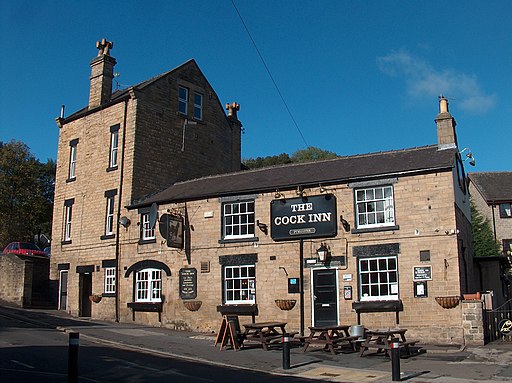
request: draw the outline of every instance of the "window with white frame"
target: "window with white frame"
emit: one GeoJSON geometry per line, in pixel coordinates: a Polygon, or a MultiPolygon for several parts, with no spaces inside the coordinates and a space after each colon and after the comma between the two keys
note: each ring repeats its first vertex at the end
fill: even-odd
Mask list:
{"type": "Polygon", "coordinates": [[[76,178],[76,165],[77,151],[78,139],[77,139],[70,141],[70,149],[69,164],[68,179],[72,180],[76,178]]]}
{"type": "Polygon", "coordinates": [[[255,265],[238,265],[236,266],[224,266],[224,302],[227,304],[254,304],[256,300],[256,292],[255,265]]]}
{"type": "Polygon", "coordinates": [[[253,200],[249,201],[224,202],[223,206],[223,239],[237,239],[250,238],[255,236],[255,213],[254,209],[255,205],[253,200]]]}
{"type": "Polygon", "coordinates": [[[392,186],[388,185],[389,186],[379,186],[360,189],[355,189],[356,211],[356,220],[357,228],[370,228],[395,225],[394,199],[392,186]]]}
{"type": "Polygon", "coordinates": [[[71,236],[72,214],[72,210],[74,202],[74,199],[69,199],[64,201],[64,235],[63,237],[65,242],[67,242],[71,241],[71,236]]]}
{"type": "Polygon", "coordinates": [[[360,301],[398,300],[398,279],[397,256],[383,256],[381,257],[358,258],[359,274],[359,285],[360,301]]]}
{"type": "Polygon", "coordinates": [[[146,213],[141,213],[141,239],[144,240],[152,240],[156,238],[155,235],[155,231],[154,227],[152,228],[151,229],[150,218],[150,213],[148,212],[146,213]]]}
{"type": "Polygon", "coordinates": [[[500,218],[512,218],[512,204],[510,203],[501,203],[499,206],[500,214],[500,218]]]}
{"type": "Polygon", "coordinates": [[[203,116],[203,95],[199,93],[194,93],[194,118],[198,120],[202,120],[203,116]]]}
{"type": "Polygon", "coordinates": [[[178,112],[186,115],[188,110],[188,92],[189,92],[188,88],[182,87],[180,85],[179,89],[178,100],[178,112]]]}
{"type": "Polygon", "coordinates": [[[116,283],[115,279],[116,273],[116,268],[114,267],[107,267],[104,269],[105,275],[105,279],[104,292],[108,294],[111,294],[116,292],[115,287],[115,283],[116,283]]]}
{"type": "Polygon", "coordinates": [[[162,290],[162,285],[161,270],[159,269],[148,268],[136,272],[135,277],[135,302],[161,302],[162,290]]]}
{"type": "Polygon", "coordinates": [[[109,168],[114,168],[118,166],[118,157],[119,135],[119,125],[114,125],[116,126],[111,127],[110,142],[109,163],[109,168]]]}
{"type": "MultiPolygon", "coordinates": [[[[106,193],[106,210],[105,231],[105,235],[112,235],[114,232],[114,219],[115,199],[115,194],[113,193],[109,193],[111,194],[106,193]]],[[[115,190],[112,192],[116,192],[115,190]]]]}

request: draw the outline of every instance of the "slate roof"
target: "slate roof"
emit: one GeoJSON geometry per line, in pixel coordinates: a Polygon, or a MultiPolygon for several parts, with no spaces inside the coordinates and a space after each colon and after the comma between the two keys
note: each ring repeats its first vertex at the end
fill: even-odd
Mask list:
{"type": "Polygon", "coordinates": [[[132,88],[136,91],[142,91],[146,87],[161,78],[167,75],[179,70],[190,63],[193,63],[200,70],[195,60],[190,58],[189,60],[175,68],[154,77],[122,90],[117,90],[113,92],[110,100],[105,104],[90,110],[88,106],[87,106],[70,115],[62,120],[66,123],[81,117],[87,114],[96,112],[97,110],[117,103],[123,100],[128,97],[129,93],[132,88]]]}
{"type": "Polygon", "coordinates": [[[470,180],[488,204],[493,203],[508,202],[512,201],[512,172],[475,172],[468,174],[470,180]]]}
{"type": "Polygon", "coordinates": [[[329,160],[297,164],[284,165],[206,177],[177,183],[160,192],[148,197],[133,204],[128,208],[135,208],[148,206],[154,203],[160,204],[187,201],[215,197],[265,192],[295,188],[299,186],[306,187],[322,185],[326,186],[342,182],[351,182],[426,172],[448,171],[452,169],[457,148],[439,150],[437,145],[343,157],[329,160]]]}

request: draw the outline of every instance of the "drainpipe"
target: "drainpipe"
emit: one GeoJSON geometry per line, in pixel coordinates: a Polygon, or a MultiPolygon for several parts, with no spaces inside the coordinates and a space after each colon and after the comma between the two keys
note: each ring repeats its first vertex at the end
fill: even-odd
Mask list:
{"type": "MultiPolygon", "coordinates": [[[[131,97],[125,100],[123,121],[122,142],[122,146],[120,166],[119,191],[116,232],[115,255],[116,264],[115,273],[115,322],[119,322],[120,291],[119,287],[120,269],[120,226],[119,222],[121,215],[122,202],[124,167],[125,148],[126,138],[127,111],[128,107],[128,103],[131,97]]],[[[130,92],[130,97],[132,93],[130,92]]]]}
{"type": "Polygon", "coordinates": [[[495,204],[493,201],[492,208],[492,217],[493,225],[494,241],[498,240],[497,239],[496,234],[496,230],[495,213],[495,204]]]}

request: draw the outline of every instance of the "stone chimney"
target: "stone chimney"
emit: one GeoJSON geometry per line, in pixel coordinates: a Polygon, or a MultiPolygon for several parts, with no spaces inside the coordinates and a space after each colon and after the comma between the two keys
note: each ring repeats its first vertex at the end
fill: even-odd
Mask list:
{"type": "Polygon", "coordinates": [[[113,43],[106,40],[105,38],[95,44],[98,50],[98,56],[91,61],[90,93],[89,96],[89,109],[92,109],[110,101],[112,94],[112,83],[114,75],[113,69],[116,63],[116,60],[110,56],[110,50],[113,46],[113,43]]]}
{"type": "Polygon", "coordinates": [[[439,113],[436,118],[435,121],[437,125],[438,143],[438,149],[440,150],[457,147],[457,140],[455,128],[456,122],[449,112],[448,107],[448,101],[442,94],[439,98],[439,113]]]}
{"type": "Polygon", "coordinates": [[[241,168],[241,143],[242,123],[238,119],[237,113],[240,109],[240,105],[235,102],[230,104],[226,104],[226,109],[228,112],[227,118],[229,122],[231,128],[232,134],[232,171],[239,171],[241,168]]]}

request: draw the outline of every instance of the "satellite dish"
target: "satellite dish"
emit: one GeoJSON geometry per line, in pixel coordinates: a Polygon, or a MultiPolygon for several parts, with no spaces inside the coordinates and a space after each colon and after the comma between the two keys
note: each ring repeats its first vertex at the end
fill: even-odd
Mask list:
{"type": "Polygon", "coordinates": [[[153,203],[151,206],[149,214],[149,220],[150,228],[152,229],[156,228],[155,227],[158,215],[158,207],[156,203],[153,203]]]}

